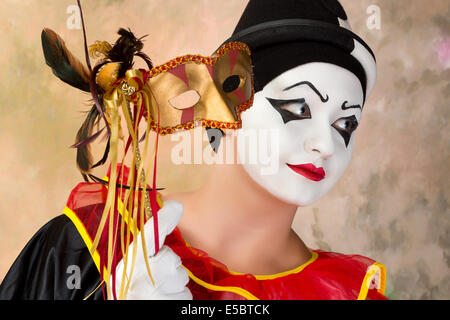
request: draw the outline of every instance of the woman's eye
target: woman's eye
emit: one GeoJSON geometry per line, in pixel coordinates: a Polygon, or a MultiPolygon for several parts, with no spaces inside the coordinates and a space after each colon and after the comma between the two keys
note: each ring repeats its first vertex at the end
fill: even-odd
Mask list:
{"type": "Polygon", "coordinates": [[[277,112],[279,112],[283,119],[284,123],[288,123],[288,122],[296,120],[311,119],[311,113],[310,109],[308,105],[305,101],[305,99],[285,100],[278,100],[267,98],[267,99],[271,104],[277,112]]]}
{"type": "Polygon", "coordinates": [[[332,125],[339,133],[344,139],[346,146],[348,147],[352,133],[356,130],[359,124],[355,116],[353,115],[354,116],[339,119],[335,121],[332,125]]]}
{"type": "Polygon", "coordinates": [[[281,106],[281,109],[284,110],[288,111],[299,117],[305,118],[304,117],[310,118],[311,116],[310,110],[308,105],[305,103],[300,104],[298,103],[291,103],[281,106]]]}

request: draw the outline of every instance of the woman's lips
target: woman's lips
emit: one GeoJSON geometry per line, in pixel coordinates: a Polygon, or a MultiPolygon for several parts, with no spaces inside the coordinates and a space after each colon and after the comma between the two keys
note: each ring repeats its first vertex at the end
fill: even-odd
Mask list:
{"type": "Polygon", "coordinates": [[[290,168],[295,172],[313,181],[317,182],[323,180],[325,177],[325,172],[323,168],[318,168],[313,165],[314,164],[308,163],[310,164],[293,165],[287,164],[289,168],[290,168]]]}

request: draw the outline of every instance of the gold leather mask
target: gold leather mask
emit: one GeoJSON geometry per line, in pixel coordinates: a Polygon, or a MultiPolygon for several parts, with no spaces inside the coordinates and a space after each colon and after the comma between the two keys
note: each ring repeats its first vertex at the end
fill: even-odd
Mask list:
{"type": "Polygon", "coordinates": [[[249,48],[244,44],[237,41],[223,45],[212,57],[205,57],[198,55],[186,55],[172,60],[151,70],[133,69],[127,70],[125,78],[117,79],[117,71],[120,67],[120,63],[110,63],[101,68],[97,76],[96,81],[106,93],[104,97],[106,106],[111,105],[108,101],[113,96],[112,91],[119,90],[118,94],[122,94],[135,105],[139,106],[144,105],[143,112],[144,117],[149,121],[152,130],[162,135],[170,134],[180,130],[188,130],[200,125],[207,127],[225,129],[237,129],[241,127],[240,114],[252,105],[254,96],[251,58],[249,48]]]}

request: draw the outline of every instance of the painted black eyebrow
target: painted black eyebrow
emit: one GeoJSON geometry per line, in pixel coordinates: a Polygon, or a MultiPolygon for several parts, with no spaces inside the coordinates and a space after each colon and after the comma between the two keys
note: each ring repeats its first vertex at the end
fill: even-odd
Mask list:
{"type": "Polygon", "coordinates": [[[325,99],[323,96],[318,90],[311,82],[307,81],[302,81],[295,84],[284,89],[283,91],[287,91],[299,86],[304,85],[308,85],[320,98],[322,102],[326,102],[329,101],[329,97],[327,94],[325,99]]]}
{"type": "Polygon", "coordinates": [[[349,102],[347,101],[346,101],[342,104],[341,109],[345,111],[346,110],[355,108],[357,109],[361,109],[362,111],[362,107],[361,105],[357,105],[347,106],[345,105],[349,102]]]}

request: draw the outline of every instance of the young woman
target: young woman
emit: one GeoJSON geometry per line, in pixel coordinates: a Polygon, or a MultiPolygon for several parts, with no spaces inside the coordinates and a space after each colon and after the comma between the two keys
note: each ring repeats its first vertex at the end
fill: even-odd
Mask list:
{"type": "Polygon", "coordinates": [[[229,150],[227,143],[236,146],[241,141],[246,148],[235,148],[237,155],[234,164],[215,165],[206,183],[198,191],[171,195],[166,198],[180,201],[185,209],[177,229],[169,238],[168,243],[181,258],[191,277],[189,286],[195,298],[319,299],[350,299],[366,297],[366,289],[380,289],[369,291],[369,298],[383,299],[384,267],[366,257],[342,255],[309,249],[291,228],[297,207],[310,205],[325,195],[336,183],[347,167],[352,155],[356,130],[361,120],[364,103],[374,86],[376,71],[373,54],[363,41],[348,30],[347,15],[337,1],[258,1],[249,3],[231,39],[248,43],[252,52],[256,91],[253,106],[242,114],[242,129],[235,135],[225,132],[220,148],[229,150]],[[249,161],[250,153],[264,154],[268,144],[275,148],[276,169],[268,174],[267,163],[249,161]],[[262,143],[245,144],[245,138],[255,134],[262,143]],[[365,287],[364,280],[371,265],[372,286],[365,287]]]}

